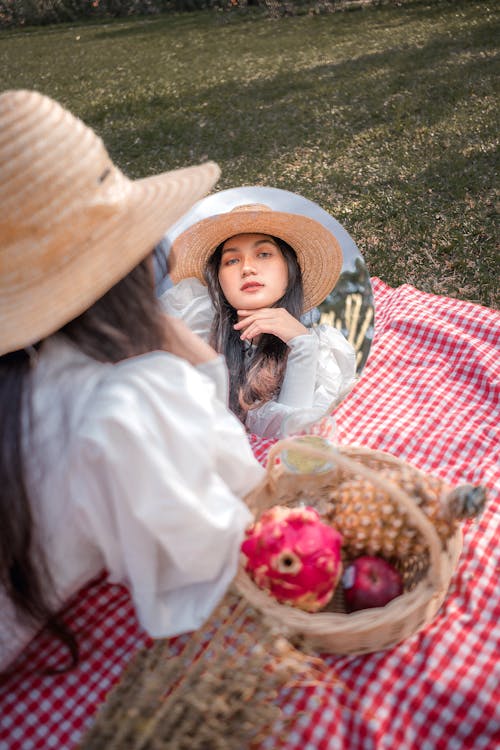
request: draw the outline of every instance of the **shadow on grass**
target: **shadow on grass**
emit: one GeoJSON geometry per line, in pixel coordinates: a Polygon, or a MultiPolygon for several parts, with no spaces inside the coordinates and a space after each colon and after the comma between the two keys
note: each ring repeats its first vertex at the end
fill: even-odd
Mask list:
{"type": "Polygon", "coordinates": [[[420,174],[420,179],[423,184],[430,188],[440,189],[450,200],[461,200],[476,193],[484,194],[485,189],[494,188],[493,184],[484,184],[492,170],[492,161],[498,158],[498,150],[495,155],[489,152],[483,153],[475,151],[468,156],[454,153],[444,154],[438,159],[434,158],[420,174]],[[483,180],[478,181],[477,175],[483,176],[483,180]]]}
{"type": "MultiPolygon", "coordinates": [[[[384,139],[407,140],[413,130],[448,121],[473,92],[488,85],[492,65],[487,57],[474,57],[455,64],[453,57],[470,48],[485,51],[494,47],[488,24],[484,23],[451,38],[443,34],[437,35],[423,47],[397,47],[333,64],[319,65],[306,71],[280,73],[268,78],[239,82],[237,89],[233,81],[209,87],[176,100],[162,94],[88,108],[83,117],[95,127],[106,131],[106,142],[119,161],[120,154],[125,151],[133,166],[134,156],[144,156],[144,144],[155,145],[155,152],[175,153],[175,166],[209,157],[223,162],[243,158],[260,161],[272,160],[295,149],[319,144],[330,150],[332,158],[338,159],[360,133],[380,129],[384,139]]],[[[157,169],[168,166],[163,155],[157,169]]]]}

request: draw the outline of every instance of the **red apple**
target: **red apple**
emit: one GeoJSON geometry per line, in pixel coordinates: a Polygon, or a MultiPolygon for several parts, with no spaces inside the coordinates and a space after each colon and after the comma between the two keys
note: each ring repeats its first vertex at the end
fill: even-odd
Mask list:
{"type": "Polygon", "coordinates": [[[383,606],[403,592],[403,585],[401,576],[397,570],[383,558],[367,555],[355,559],[345,570],[342,580],[344,592],[344,598],[347,611],[352,612],[357,610],[383,606]]]}

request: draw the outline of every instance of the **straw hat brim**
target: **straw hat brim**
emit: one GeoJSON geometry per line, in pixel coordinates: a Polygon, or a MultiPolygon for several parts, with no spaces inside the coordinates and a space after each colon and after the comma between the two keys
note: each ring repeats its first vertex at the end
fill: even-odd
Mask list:
{"type": "Polygon", "coordinates": [[[209,258],[220,243],[238,234],[251,233],[267,234],[280,238],[289,244],[295,252],[301,269],[304,294],[304,313],[324,301],[335,285],[341,272],[343,260],[341,247],[334,235],[320,223],[306,216],[270,210],[234,210],[201,220],[187,229],[174,242],[169,259],[171,263],[170,274],[174,284],[185,278],[194,277],[206,284],[204,273],[209,258]]]}
{"type": "Polygon", "coordinates": [[[106,202],[73,207],[71,216],[54,217],[51,232],[43,231],[36,224],[13,228],[0,224],[2,243],[0,283],[0,319],[2,323],[0,337],[0,355],[23,348],[40,340],[53,333],[86,310],[148,255],[170,226],[176,221],[197,201],[209,192],[219,177],[220,171],[216,163],[208,162],[202,165],[175,170],[133,182],[116,169],[111,193],[106,194],[106,202]],[[23,274],[18,270],[19,258],[23,259],[23,274]],[[46,259],[56,257],[58,263],[48,263],[46,259]],[[9,232],[16,235],[9,244],[9,232]]]}

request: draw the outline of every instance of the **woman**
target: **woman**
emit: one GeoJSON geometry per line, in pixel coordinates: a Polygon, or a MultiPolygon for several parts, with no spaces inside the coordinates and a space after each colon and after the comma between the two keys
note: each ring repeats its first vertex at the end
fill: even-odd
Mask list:
{"type": "Polygon", "coordinates": [[[311,415],[324,416],[349,390],[355,382],[355,352],[339,331],[325,325],[308,328],[301,322],[302,316],[320,304],[332,290],[339,276],[342,265],[342,253],[336,238],[322,225],[308,217],[275,211],[264,205],[251,204],[197,222],[175,240],[170,258],[172,280],[178,283],[161,297],[166,311],[180,317],[219,352],[225,354],[230,374],[230,407],[251,432],[266,437],[283,436],[288,416],[302,411],[310,421],[311,415]]]}
{"type": "MultiPolygon", "coordinates": [[[[251,517],[241,498],[257,483],[263,471],[253,456],[240,422],[226,409],[227,377],[224,359],[177,320],[164,316],[154,294],[152,249],[170,225],[213,186],[220,172],[213,162],[131,182],[113,164],[98,136],[54,101],[33,91],[10,91],[0,95],[0,200],[2,205],[0,259],[0,591],[0,670],[4,670],[37,629],[47,620],[55,633],[63,632],[55,613],[82,585],[106,567],[111,580],[128,585],[140,622],[152,637],[165,637],[197,628],[206,619],[235,574],[241,539],[251,517]]],[[[63,634],[76,657],[74,637],[63,634]]]]}

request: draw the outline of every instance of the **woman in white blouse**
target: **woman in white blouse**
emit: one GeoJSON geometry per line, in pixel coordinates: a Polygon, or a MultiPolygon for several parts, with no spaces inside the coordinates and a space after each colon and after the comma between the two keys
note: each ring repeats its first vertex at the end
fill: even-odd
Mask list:
{"type": "Polygon", "coordinates": [[[303,412],[309,420],[323,416],[350,390],[355,380],[355,351],[339,331],[325,324],[307,329],[300,318],[323,301],[334,287],[342,268],[342,251],[334,235],[318,222],[304,216],[275,211],[261,204],[250,204],[199,221],[181,234],[174,242],[171,254],[171,278],[177,284],[162,295],[162,302],[167,312],[180,317],[219,352],[225,355],[230,375],[230,407],[251,432],[266,437],[283,437],[287,417],[303,412]]]}
{"type": "MultiPolygon", "coordinates": [[[[154,637],[169,636],[199,627],[225,592],[236,571],[240,543],[251,516],[241,498],[259,481],[263,472],[252,453],[240,422],[227,409],[227,374],[224,359],[177,320],[166,317],[154,295],[152,249],[170,225],[213,186],[220,172],[213,162],[131,182],[114,166],[98,136],[54,101],[33,91],[11,91],[0,95],[0,195],[1,213],[0,281],[0,671],[5,669],[38,628],[47,620],[56,632],[60,624],[53,615],[72,594],[105,567],[111,580],[128,586],[141,624],[154,637]]],[[[76,656],[74,637],[66,633],[66,640],[76,656]]]]}

